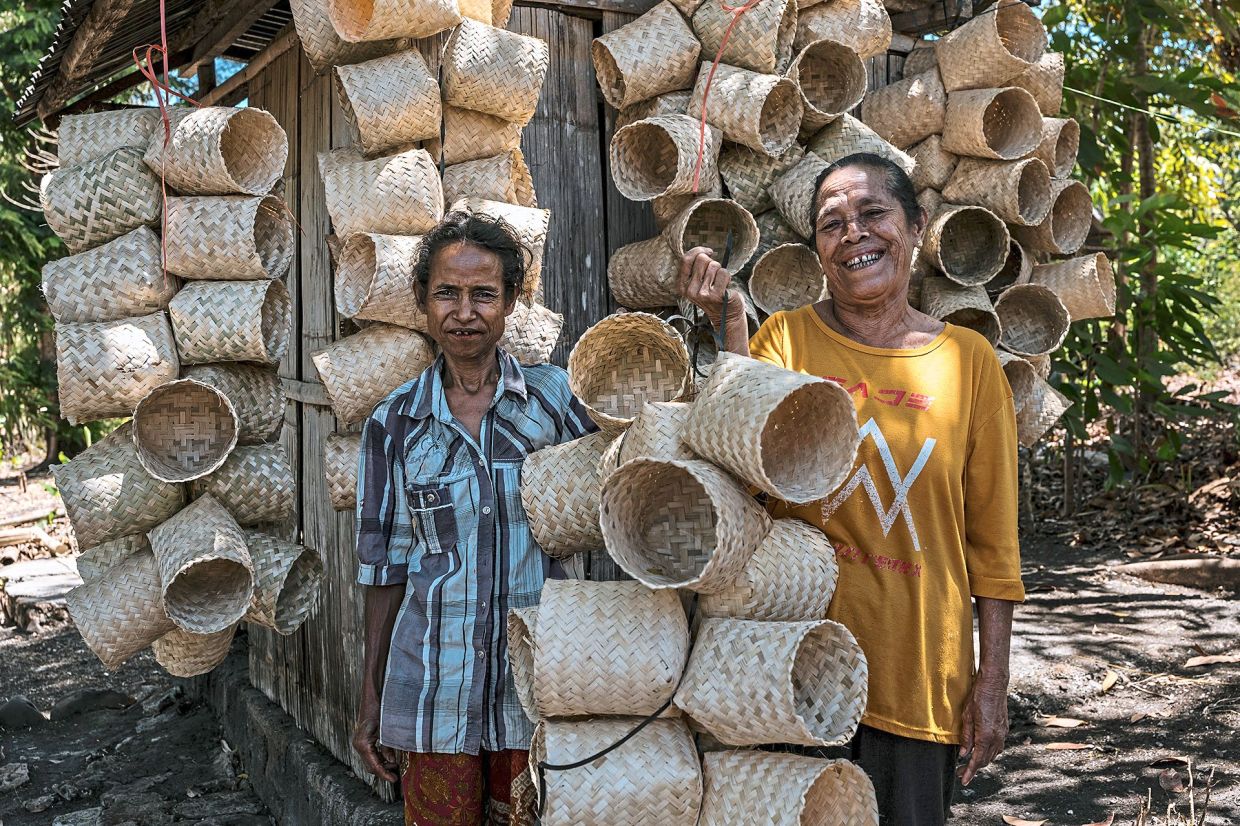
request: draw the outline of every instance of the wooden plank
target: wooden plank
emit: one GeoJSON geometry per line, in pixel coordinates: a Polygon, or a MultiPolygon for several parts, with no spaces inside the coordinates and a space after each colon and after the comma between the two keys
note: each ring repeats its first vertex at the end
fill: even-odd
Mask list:
{"type": "Polygon", "coordinates": [[[658,0],[517,0],[516,7],[543,8],[561,12],[567,15],[595,18],[610,12],[636,16],[644,13],[657,5],[658,0]]]}
{"type": "Polygon", "coordinates": [[[904,12],[891,15],[893,31],[909,35],[916,35],[947,30],[958,26],[973,17],[973,0],[937,0],[931,4],[909,12],[904,12]]]}
{"type": "Polygon", "coordinates": [[[289,378],[282,378],[281,383],[286,398],[303,403],[324,407],[331,407],[331,401],[327,394],[324,386],[321,382],[315,381],[308,382],[289,378]]]}
{"type": "Polygon", "coordinates": [[[76,31],[59,64],[56,76],[40,100],[37,108],[40,118],[46,120],[48,116],[60,109],[78,90],[82,80],[87,77],[105,47],[125,21],[135,4],[135,0],[96,0],[76,31]]]}
{"type": "Polygon", "coordinates": [[[245,33],[276,4],[279,0],[240,0],[210,29],[194,45],[194,52],[191,65],[185,74],[191,74],[196,66],[223,54],[230,45],[245,33]]]}
{"type": "Polygon", "coordinates": [[[289,26],[262,51],[257,54],[244,68],[234,74],[226,81],[197,98],[198,102],[204,106],[215,105],[242,90],[274,60],[290,50],[298,47],[300,42],[293,27],[289,26]]]}

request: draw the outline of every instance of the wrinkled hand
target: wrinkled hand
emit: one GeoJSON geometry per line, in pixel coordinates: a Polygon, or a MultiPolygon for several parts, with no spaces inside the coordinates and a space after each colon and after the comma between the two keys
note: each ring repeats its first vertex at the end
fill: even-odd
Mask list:
{"type": "MultiPolygon", "coordinates": [[[[705,247],[695,247],[686,252],[682,259],[676,283],[676,291],[678,295],[699,307],[714,326],[718,328],[723,312],[723,299],[731,283],[731,274],[713,257],[714,251],[705,247]]],[[[728,297],[729,307],[741,307],[739,294],[728,297]]]]}
{"type": "Polygon", "coordinates": [[[962,740],[959,755],[963,757],[971,752],[971,756],[961,775],[961,783],[967,787],[980,769],[992,762],[1003,750],[1009,727],[1007,704],[1007,679],[991,679],[979,674],[976,679],[963,713],[962,740]]]}
{"type": "Polygon", "coordinates": [[[362,702],[354,728],[352,738],[352,747],[358,753],[367,769],[381,779],[394,783],[398,782],[397,772],[398,766],[397,756],[394,750],[378,744],[379,724],[379,710],[377,702],[362,702]]]}

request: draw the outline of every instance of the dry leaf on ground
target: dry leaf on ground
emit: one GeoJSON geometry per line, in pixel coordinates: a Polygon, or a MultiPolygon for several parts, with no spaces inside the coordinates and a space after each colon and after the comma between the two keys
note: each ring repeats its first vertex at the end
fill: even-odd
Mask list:
{"type": "Polygon", "coordinates": [[[1094,748],[1092,744],[1068,742],[1054,742],[1043,745],[1045,750],[1063,750],[1067,751],[1076,750],[1089,750],[1094,748]]]}
{"type": "Polygon", "coordinates": [[[1047,822],[1045,819],[1041,820],[1029,820],[1003,814],[1002,818],[1005,824],[1012,826],[1041,826],[1047,822]]]}
{"type": "Polygon", "coordinates": [[[1180,793],[1186,790],[1181,776],[1177,770],[1173,768],[1168,768],[1159,773],[1159,784],[1165,790],[1172,793],[1180,793]]]}
{"type": "Polygon", "coordinates": [[[1221,664],[1229,664],[1240,663],[1240,655],[1234,654],[1229,654],[1225,655],[1221,655],[1199,656],[1191,658],[1184,663],[1184,668],[1190,668],[1221,664]]]}
{"type": "Polygon", "coordinates": [[[1117,682],[1119,678],[1119,674],[1113,670],[1108,670],[1105,674],[1101,684],[1100,692],[1105,693],[1111,689],[1117,682]]]}
{"type": "Polygon", "coordinates": [[[1074,718],[1052,716],[1035,718],[1034,723],[1041,727],[1066,728],[1074,728],[1087,724],[1082,720],[1074,718]]]}
{"type": "Polygon", "coordinates": [[[1159,768],[1179,766],[1187,766],[1189,762],[1187,758],[1176,755],[1164,755],[1148,763],[1146,767],[1155,768],[1159,768]]]}

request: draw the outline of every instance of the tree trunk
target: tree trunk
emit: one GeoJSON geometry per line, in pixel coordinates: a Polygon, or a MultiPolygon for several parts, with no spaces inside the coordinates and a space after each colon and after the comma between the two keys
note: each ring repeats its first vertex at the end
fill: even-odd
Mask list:
{"type": "MultiPolygon", "coordinates": [[[[1155,321],[1155,302],[1158,289],[1157,267],[1157,250],[1154,244],[1153,217],[1147,213],[1140,221],[1140,239],[1150,245],[1150,257],[1140,271],[1137,298],[1137,311],[1134,316],[1137,340],[1137,365],[1142,368],[1149,364],[1158,350],[1159,342],[1155,321]]],[[[1148,116],[1141,111],[1134,114],[1134,132],[1140,198],[1143,202],[1157,192],[1154,165],[1154,146],[1148,116]]],[[[1134,450],[1138,458],[1149,456],[1152,451],[1154,388],[1142,383],[1138,388],[1134,418],[1134,450]]],[[[1135,76],[1142,77],[1149,75],[1148,56],[1148,30],[1142,27],[1138,36],[1138,46],[1134,70],[1135,76]]],[[[1148,108],[1148,96],[1140,90],[1137,94],[1137,105],[1143,109],[1148,108]]]]}

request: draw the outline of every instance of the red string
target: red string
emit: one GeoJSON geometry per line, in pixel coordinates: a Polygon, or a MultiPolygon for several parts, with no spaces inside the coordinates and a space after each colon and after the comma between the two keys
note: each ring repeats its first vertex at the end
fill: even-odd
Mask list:
{"type": "Polygon", "coordinates": [[[707,77],[701,105],[699,144],[694,170],[693,191],[696,195],[700,190],[700,178],[704,160],[707,124],[707,101],[716,71],[734,28],[744,14],[758,5],[763,0],[749,0],[738,6],[729,5],[727,0],[720,0],[720,7],[723,11],[732,13],[733,17],[725,31],[707,77]]]}

